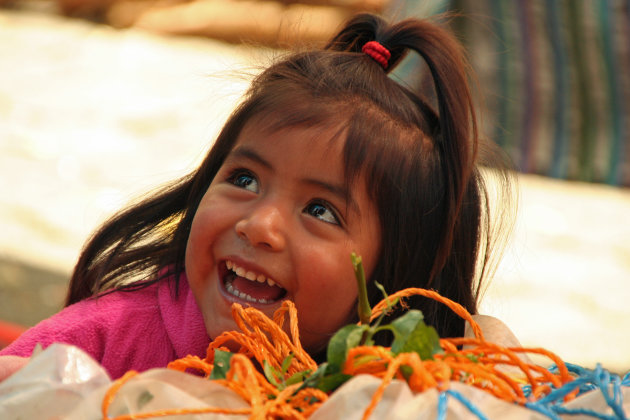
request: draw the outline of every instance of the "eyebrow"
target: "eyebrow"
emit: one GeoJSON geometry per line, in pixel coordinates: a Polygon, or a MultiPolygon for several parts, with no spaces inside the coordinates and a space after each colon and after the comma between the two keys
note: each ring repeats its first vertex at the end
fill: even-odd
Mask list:
{"type": "Polygon", "coordinates": [[[339,185],[332,184],[327,182],[315,179],[308,178],[302,180],[303,183],[317,187],[325,190],[340,198],[341,200],[345,201],[350,208],[356,213],[360,216],[361,213],[358,205],[351,194],[349,190],[343,186],[339,185]]]}
{"type": "Polygon", "coordinates": [[[234,158],[245,158],[253,161],[258,163],[263,166],[269,169],[273,169],[271,163],[266,160],[253,150],[247,147],[239,146],[231,152],[226,160],[234,158]]]}
{"type": "MultiPolygon", "coordinates": [[[[314,186],[325,190],[345,201],[359,216],[361,213],[358,205],[347,187],[345,186],[334,184],[313,178],[306,178],[299,181],[302,183],[314,186]]],[[[255,151],[245,146],[239,146],[231,152],[228,158],[244,158],[255,162],[263,166],[268,169],[273,170],[273,165],[261,156],[255,151]]]]}

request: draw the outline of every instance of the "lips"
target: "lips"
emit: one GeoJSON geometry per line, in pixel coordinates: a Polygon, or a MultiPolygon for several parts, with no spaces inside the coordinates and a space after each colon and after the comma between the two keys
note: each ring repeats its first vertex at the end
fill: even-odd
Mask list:
{"type": "Polygon", "coordinates": [[[226,260],[224,274],[222,277],[224,286],[227,293],[237,298],[252,304],[271,304],[276,302],[283,298],[286,294],[286,290],[278,285],[273,279],[269,278],[263,274],[245,268],[230,260],[226,260]]]}

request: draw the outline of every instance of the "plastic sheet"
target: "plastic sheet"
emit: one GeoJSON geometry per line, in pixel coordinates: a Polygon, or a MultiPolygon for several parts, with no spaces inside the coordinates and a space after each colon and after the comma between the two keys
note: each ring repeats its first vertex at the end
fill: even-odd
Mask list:
{"type": "MultiPolygon", "coordinates": [[[[7,420],[52,418],[74,420],[102,419],[101,407],[103,399],[112,382],[102,367],[81,350],[72,346],[56,344],[34,356],[25,367],[0,384],[0,419],[7,420]]],[[[404,382],[394,380],[386,389],[371,418],[382,420],[409,420],[442,419],[457,420],[482,418],[526,420],[549,419],[550,415],[500,400],[481,390],[459,383],[451,383],[450,390],[441,393],[434,389],[415,395],[404,382]]],[[[135,376],[119,390],[107,414],[111,417],[126,414],[151,412],[162,409],[214,407],[239,409],[249,407],[248,403],[229,389],[200,377],[166,369],[153,369],[135,376]]],[[[311,420],[346,420],[361,419],[380,383],[380,379],[367,375],[359,375],[342,386],[311,416],[311,420]]],[[[601,418],[617,418],[599,389],[585,393],[563,407],[568,409],[581,408],[601,414],[601,418]]],[[[168,416],[168,418],[186,420],[196,419],[239,420],[249,416],[213,414],[193,415],[168,416]]],[[[624,413],[630,412],[630,388],[622,387],[617,399],[622,401],[624,413]]],[[[570,420],[594,418],[587,414],[580,416],[566,416],[570,420]]]]}
{"type": "MultiPolygon", "coordinates": [[[[419,394],[413,394],[405,382],[394,380],[387,388],[382,398],[371,417],[375,419],[388,420],[426,420],[438,418],[440,397],[439,391],[432,389],[419,394]]],[[[498,399],[487,393],[472,387],[458,383],[452,383],[450,389],[451,394],[446,397],[444,418],[456,420],[463,419],[479,418],[473,413],[453,395],[460,395],[472,403],[489,419],[534,420],[549,418],[528,409],[498,399]]],[[[381,382],[379,378],[367,375],[359,375],[339,388],[309,419],[314,420],[360,420],[372,397],[381,382]]]]}
{"type": "MultiPolygon", "coordinates": [[[[35,355],[25,367],[0,384],[0,420],[37,419],[98,420],[102,419],[101,407],[103,399],[112,382],[103,368],[87,354],[74,346],[54,344],[39,354],[35,355]]],[[[110,417],[133,413],[150,412],[162,409],[212,407],[249,408],[247,402],[225,387],[196,376],[166,369],[153,369],[134,377],[119,390],[108,413],[110,417]]],[[[199,420],[203,419],[230,420],[246,420],[247,416],[206,414],[196,415],[168,416],[169,419],[199,420]]]]}

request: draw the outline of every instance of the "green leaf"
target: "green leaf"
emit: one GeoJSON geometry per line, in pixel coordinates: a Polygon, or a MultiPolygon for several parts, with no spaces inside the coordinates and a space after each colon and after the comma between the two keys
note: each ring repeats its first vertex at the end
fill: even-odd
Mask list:
{"type": "Polygon", "coordinates": [[[479,363],[479,357],[484,357],[484,353],[480,353],[479,355],[467,354],[464,356],[473,362],[475,363],[479,363]]]}
{"type": "Polygon", "coordinates": [[[331,375],[326,375],[321,378],[315,387],[327,393],[331,392],[335,390],[353,376],[349,375],[343,374],[339,372],[331,375]]]}
{"type": "Polygon", "coordinates": [[[304,370],[306,371],[297,372],[292,375],[285,381],[285,385],[287,386],[295,384],[304,381],[306,377],[310,374],[311,370],[304,370]]]}
{"type": "Polygon", "coordinates": [[[138,397],[137,401],[137,405],[138,409],[142,409],[148,403],[153,400],[154,396],[153,394],[148,391],[144,390],[138,397]]]}
{"type": "Polygon", "coordinates": [[[263,370],[266,377],[269,382],[277,388],[279,389],[283,389],[284,387],[281,388],[281,385],[278,380],[278,377],[281,376],[277,370],[270,365],[267,361],[268,360],[263,360],[263,370]]]}
{"type": "Polygon", "coordinates": [[[317,384],[321,381],[328,367],[328,362],[323,362],[325,363],[320,364],[315,372],[305,379],[303,384],[299,388],[296,392],[304,388],[308,388],[309,387],[313,388],[317,388],[317,384]]]}
{"type": "Polygon", "coordinates": [[[360,342],[364,332],[370,327],[366,325],[361,325],[351,324],[343,327],[333,335],[328,345],[327,354],[328,367],[326,373],[329,374],[340,372],[342,367],[345,362],[347,354],[349,349],[357,346],[360,342]]]}
{"type": "Polygon", "coordinates": [[[283,361],[281,368],[283,374],[287,372],[289,368],[294,357],[294,356],[292,353],[285,357],[285,358],[283,361]]]}
{"type": "Polygon", "coordinates": [[[354,252],[351,255],[351,259],[354,269],[358,290],[358,314],[361,324],[365,325],[369,325],[371,314],[371,309],[367,293],[367,286],[365,274],[361,256],[357,256],[354,252]]]}
{"type": "Polygon", "coordinates": [[[410,380],[409,379],[413,374],[413,369],[409,366],[405,365],[401,365],[399,369],[401,372],[406,381],[410,380]]]}
{"type": "Polygon", "coordinates": [[[436,330],[432,327],[427,325],[422,321],[420,321],[409,335],[400,352],[415,352],[419,354],[420,358],[424,360],[428,359],[432,359],[435,354],[444,353],[439,342],[439,336],[436,330]]]}
{"type": "Polygon", "coordinates": [[[439,336],[434,328],[425,324],[422,313],[417,310],[410,310],[402,316],[391,323],[388,327],[394,334],[394,340],[391,347],[392,352],[395,354],[406,352],[417,352],[422,359],[430,359],[436,354],[443,352],[439,342],[439,336]]]}
{"type": "MultiPolygon", "coordinates": [[[[379,328],[380,325],[383,320],[393,309],[395,305],[399,302],[400,298],[390,299],[382,285],[376,281],[373,281],[374,285],[380,290],[384,298],[387,305],[387,309],[382,311],[376,320],[372,323],[373,331],[379,328]]],[[[388,329],[390,328],[385,328],[388,329]]]]}
{"type": "Polygon", "coordinates": [[[303,384],[295,391],[296,393],[305,388],[316,388],[328,393],[336,389],[353,376],[343,374],[338,372],[331,374],[326,374],[329,364],[326,362],[320,364],[318,368],[314,373],[304,380],[303,384]]]}
{"type": "Polygon", "coordinates": [[[230,368],[230,361],[233,353],[225,351],[219,350],[215,350],[214,357],[214,363],[213,368],[209,377],[210,380],[221,379],[225,379],[226,375],[230,368]]]}
{"type": "Polygon", "coordinates": [[[417,326],[420,323],[424,324],[422,311],[416,310],[409,310],[403,315],[395,320],[388,326],[383,326],[394,333],[394,339],[392,343],[391,350],[395,355],[401,353],[412,332],[417,326]]]}
{"type": "MultiPolygon", "coordinates": [[[[377,281],[375,280],[374,279],[374,284],[381,292],[383,296],[383,299],[387,299],[388,297],[388,295],[383,285],[377,281]]],[[[388,307],[390,307],[390,303],[388,299],[386,302],[388,305],[388,307]]],[[[398,298],[397,297],[394,301],[394,302],[398,300],[398,298]]]]}

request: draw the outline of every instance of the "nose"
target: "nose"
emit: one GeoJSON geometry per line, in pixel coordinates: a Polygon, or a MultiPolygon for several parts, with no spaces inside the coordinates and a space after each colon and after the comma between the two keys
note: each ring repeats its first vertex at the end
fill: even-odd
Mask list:
{"type": "Polygon", "coordinates": [[[286,239],[284,235],[285,221],[280,211],[276,206],[269,204],[257,206],[253,211],[236,223],[235,228],[237,235],[246,240],[255,247],[262,247],[274,251],[280,251],[286,246],[286,239]]]}

